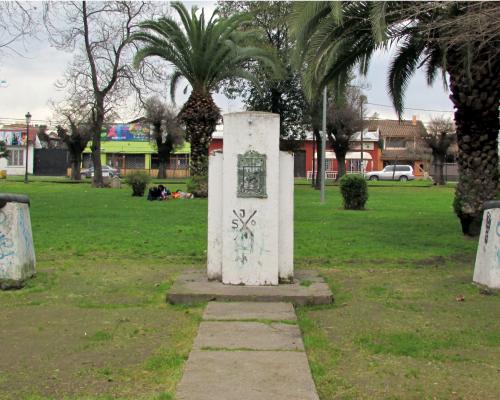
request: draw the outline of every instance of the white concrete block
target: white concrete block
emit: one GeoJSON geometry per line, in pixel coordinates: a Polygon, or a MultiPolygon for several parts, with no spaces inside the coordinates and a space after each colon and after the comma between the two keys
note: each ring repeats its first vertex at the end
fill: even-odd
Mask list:
{"type": "Polygon", "coordinates": [[[28,278],[35,274],[35,253],[33,243],[29,209],[28,203],[12,202],[7,202],[0,210],[0,287],[5,288],[19,286],[28,278]]]}
{"type": "Polygon", "coordinates": [[[293,282],[294,230],[294,157],[292,153],[286,152],[280,152],[280,163],[279,167],[280,171],[279,186],[280,190],[279,209],[279,280],[282,282],[293,282]]]}
{"type": "Polygon", "coordinates": [[[222,152],[216,152],[209,156],[208,198],[208,228],[207,269],[208,279],[213,280],[222,280],[222,200],[223,172],[222,168],[223,164],[223,156],[222,152]]]}
{"type": "Polygon", "coordinates": [[[479,284],[484,285],[492,289],[500,289],[500,201],[493,201],[485,203],[485,210],[483,214],[483,218],[480,237],[479,239],[474,272],[473,281],[479,284]]]}
{"type": "MultiPolygon", "coordinates": [[[[228,284],[263,285],[278,285],[279,189],[279,115],[275,114],[254,112],[230,113],[224,116],[224,138],[222,234],[223,244],[222,255],[222,282],[228,284]],[[265,156],[265,197],[260,198],[252,197],[238,197],[238,156],[243,156],[250,151],[265,156]]],[[[247,183],[252,186],[250,173],[247,183]]]]}

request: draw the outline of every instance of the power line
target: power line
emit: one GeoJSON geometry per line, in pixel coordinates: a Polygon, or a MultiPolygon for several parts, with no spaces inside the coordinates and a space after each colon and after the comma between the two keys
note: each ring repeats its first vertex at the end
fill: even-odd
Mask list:
{"type": "MultiPolygon", "coordinates": [[[[25,122],[25,119],[23,118],[18,118],[4,117],[0,117],[0,121],[18,121],[25,122]]],[[[39,119],[31,119],[31,121],[42,122],[46,122],[49,120],[39,119]]]]}
{"type": "MultiPolygon", "coordinates": [[[[445,110],[427,109],[417,108],[409,107],[405,107],[405,109],[411,110],[422,111],[433,112],[450,113],[454,113],[454,111],[445,110]]],[[[389,105],[374,103],[367,102],[366,104],[377,106],[391,108],[395,108],[391,105],[389,105]]]]}

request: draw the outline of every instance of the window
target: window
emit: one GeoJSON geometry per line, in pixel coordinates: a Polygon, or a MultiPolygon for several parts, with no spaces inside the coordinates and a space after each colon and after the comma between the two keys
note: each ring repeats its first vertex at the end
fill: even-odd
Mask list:
{"type": "Polygon", "coordinates": [[[394,170],[394,166],[387,166],[384,168],[384,172],[393,172],[394,170]]]}
{"type": "Polygon", "coordinates": [[[125,165],[126,169],[144,169],[145,167],[145,155],[143,154],[127,154],[125,158],[125,165]]]}
{"type": "Polygon", "coordinates": [[[410,172],[410,167],[408,166],[397,166],[396,169],[396,171],[403,172],[410,172]]]}
{"type": "Polygon", "coordinates": [[[386,148],[397,149],[402,149],[406,148],[406,140],[403,138],[392,137],[390,138],[386,138],[386,148]]]}
{"type": "Polygon", "coordinates": [[[23,166],[24,164],[24,150],[22,149],[9,149],[8,164],[10,166],[23,166]]]}

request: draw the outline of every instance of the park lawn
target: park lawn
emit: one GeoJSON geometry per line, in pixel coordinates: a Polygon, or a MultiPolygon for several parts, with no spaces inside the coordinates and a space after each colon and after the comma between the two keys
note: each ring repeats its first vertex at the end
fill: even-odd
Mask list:
{"type": "MultiPolygon", "coordinates": [[[[172,399],[204,308],[166,305],[163,297],[179,272],[186,267],[205,268],[207,201],[202,199],[152,202],[130,196],[130,189],[92,189],[88,184],[0,182],[0,192],[28,193],[32,202],[31,213],[39,273],[22,291],[0,293],[0,341],[3,350],[0,360],[0,399],[172,399]]],[[[319,204],[319,193],[306,185],[295,186],[295,263],[297,268],[316,268],[328,280],[337,302],[331,306],[298,308],[299,321],[320,399],[476,399],[497,399],[500,392],[500,295],[484,296],[470,283],[477,241],[464,239],[452,211],[453,189],[398,184],[387,187],[371,187],[366,212],[343,211],[338,187],[328,187],[326,205],[319,204]],[[456,301],[457,296],[464,296],[465,301],[456,301]]],[[[176,183],[167,185],[173,190],[185,187],[176,183]]]]}

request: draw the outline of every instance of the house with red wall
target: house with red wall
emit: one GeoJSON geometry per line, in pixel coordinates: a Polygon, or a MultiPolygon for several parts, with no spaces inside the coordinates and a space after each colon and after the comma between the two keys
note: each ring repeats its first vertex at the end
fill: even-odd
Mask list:
{"type": "MultiPolygon", "coordinates": [[[[362,136],[360,131],[353,136],[353,141],[351,150],[346,154],[346,171],[349,173],[360,173],[361,169],[361,139],[363,139],[363,163],[365,172],[376,170],[380,164],[380,157],[379,134],[378,130],[372,131],[365,129],[362,136]]],[[[295,177],[306,177],[310,180],[315,172],[315,164],[317,156],[316,145],[311,132],[308,132],[305,139],[300,141],[298,148],[294,153],[295,162],[294,173],[295,177]]],[[[331,146],[327,143],[325,156],[326,160],[326,170],[327,178],[335,179],[338,169],[335,154],[331,146]]],[[[208,152],[223,149],[223,128],[220,124],[213,134],[211,143],[208,152]]]]}
{"type": "MultiPolygon", "coordinates": [[[[413,117],[411,121],[401,120],[373,120],[365,121],[366,129],[353,135],[351,148],[345,159],[347,173],[361,173],[361,162],[364,172],[381,170],[386,165],[399,164],[412,165],[415,176],[423,176],[428,156],[428,149],[421,137],[427,132],[422,122],[413,117]],[[363,150],[363,157],[361,157],[361,146],[363,150]]],[[[300,142],[294,154],[295,162],[294,173],[295,177],[306,177],[310,180],[316,173],[317,147],[312,132],[308,132],[305,139],[300,142]]],[[[338,171],[338,165],[335,153],[327,140],[325,152],[325,168],[327,179],[335,179],[338,171]]],[[[218,125],[212,137],[209,152],[223,149],[223,125],[218,125]]]]}

